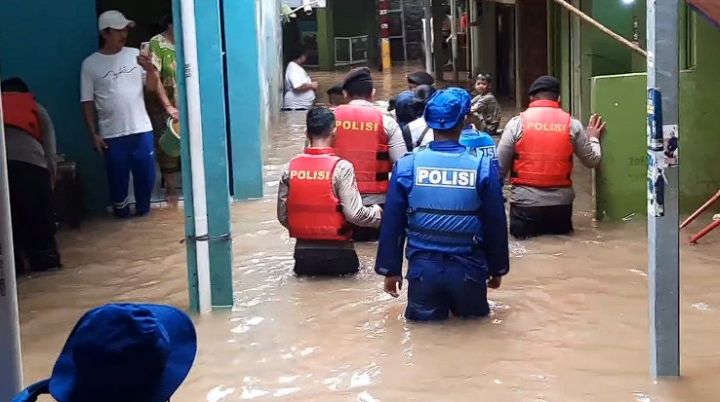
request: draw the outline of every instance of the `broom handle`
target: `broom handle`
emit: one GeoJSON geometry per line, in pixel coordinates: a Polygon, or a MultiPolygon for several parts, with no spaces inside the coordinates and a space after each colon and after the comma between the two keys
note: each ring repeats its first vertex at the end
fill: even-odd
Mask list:
{"type": "Polygon", "coordinates": [[[557,3],[582,19],[595,27],[604,33],[645,57],[647,57],[647,51],[606,27],[580,10],[564,0],[553,0],[557,3]]]}

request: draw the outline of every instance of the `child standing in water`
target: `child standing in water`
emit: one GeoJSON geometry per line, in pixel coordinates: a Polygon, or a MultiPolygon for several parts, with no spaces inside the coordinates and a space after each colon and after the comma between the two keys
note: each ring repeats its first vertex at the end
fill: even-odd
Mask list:
{"type": "Polygon", "coordinates": [[[489,74],[479,74],[475,83],[475,88],[477,95],[471,102],[471,113],[475,115],[482,123],[478,129],[486,132],[492,136],[497,136],[501,118],[501,109],[499,104],[492,92],[492,76],[489,74]]]}

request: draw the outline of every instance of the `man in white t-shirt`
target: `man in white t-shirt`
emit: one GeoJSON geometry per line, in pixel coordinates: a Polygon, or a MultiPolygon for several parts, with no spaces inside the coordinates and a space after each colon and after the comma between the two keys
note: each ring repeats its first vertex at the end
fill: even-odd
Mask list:
{"type": "Polygon", "coordinates": [[[315,91],[318,87],[318,83],[313,81],[302,66],[306,62],[307,56],[307,52],[303,49],[297,49],[293,55],[293,60],[288,64],[285,75],[285,92],[283,109],[288,110],[306,110],[312,107],[315,101],[316,97],[315,91]]]}
{"type": "MultiPolygon", "coordinates": [[[[81,101],[85,119],[93,146],[97,151],[105,156],[110,195],[115,215],[120,218],[130,217],[128,189],[131,170],[133,175],[136,215],[141,216],[149,213],[152,190],[155,182],[154,145],[152,126],[145,107],[143,92],[147,71],[152,68],[152,63],[146,55],[141,56],[138,49],[125,47],[129,28],[134,27],[135,23],[113,9],[100,15],[98,25],[103,41],[102,47],[83,61],[81,69],[81,101]]],[[[148,74],[146,83],[149,89],[154,89],[158,82],[155,74],[148,74]]]]}
{"type": "MultiPolygon", "coordinates": [[[[408,124],[403,130],[403,136],[406,140],[406,145],[409,141],[408,151],[410,151],[421,146],[426,145],[434,140],[434,132],[427,124],[423,115],[408,124]]],[[[417,98],[425,104],[436,91],[434,87],[427,85],[420,85],[414,89],[417,98]]]]}
{"type": "Polygon", "coordinates": [[[434,132],[427,124],[424,117],[420,117],[410,123],[406,126],[405,131],[409,132],[411,137],[412,145],[412,149],[414,149],[424,145],[426,145],[434,140],[434,132]]]}

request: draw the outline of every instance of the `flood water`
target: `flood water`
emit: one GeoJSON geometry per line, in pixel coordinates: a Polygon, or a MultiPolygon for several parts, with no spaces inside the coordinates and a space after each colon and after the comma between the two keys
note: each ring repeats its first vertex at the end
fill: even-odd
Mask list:
{"type": "MultiPolygon", "coordinates": [[[[280,167],[303,147],[303,114],[284,114],[267,141],[265,198],[236,204],[232,208],[234,251],[235,306],[232,310],[195,318],[199,337],[199,352],[194,369],[172,402],[271,401],[622,401],[717,401],[720,388],[714,374],[720,371],[720,233],[711,234],[700,246],[682,248],[682,379],[655,383],[649,377],[647,276],[645,221],[639,217],[626,222],[605,224],[593,223],[589,171],[580,168],[577,173],[576,233],[572,236],[549,237],[523,242],[511,241],[511,272],[500,290],[488,293],[494,310],[491,317],[478,321],[451,320],[442,324],[409,324],[402,316],[407,296],[394,300],[382,291],[380,278],[372,272],[375,244],[358,245],[364,270],[356,278],[332,280],[296,279],[292,273],[293,242],[275,219],[275,199],[280,167]]],[[[71,328],[86,309],[108,302],[137,301],[164,303],[188,307],[182,213],[176,209],[155,210],[150,218],[121,222],[107,219],[89,222],[81,231],[61,233],[60,239],[66,270],[20,279],[19,287],[25,379],[26,384],[47,376],[71,328]]],[[[377,80],[380,99],[404,86],[402,73],[377,80]]],[[[340,79],[340,75],[320,75],[323,89],[340,79]]],[[[709,218],[703,218],[689,230],[697,230],[709,218]]]]}

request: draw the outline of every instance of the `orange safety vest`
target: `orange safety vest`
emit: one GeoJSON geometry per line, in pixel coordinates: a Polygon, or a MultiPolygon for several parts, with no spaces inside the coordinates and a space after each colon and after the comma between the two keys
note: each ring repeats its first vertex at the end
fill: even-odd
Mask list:
{"type": "Polygon", "coordinates": [[[516,153],[511,175],[511,184],[543,188],[568,187],[572,186],[571,176],[573,168],[573,157],[574,149],[571,138],[571,116],[562,110],[558,102],[547,100],[539,100],[531,103],[526,111],[521,114],[522,124],[522,137],[515,146],[516,153]]]}
{"type": "Polygon", "coordinates": [[[2,92],[2,103],[4,123],[5,125],[17,128],[23,131],[40,142],[42,142],[42,136],[39,117],[38,107],[33,95],[29,93],[9,92],[2,92]]]}
{"type": "Polygon", "coordinates": [[[371,106],[347,105],[341,105],[335,110],[337,131],[334,149],[338,156],[349,161],[353,164],[357,179],[358,188],[361,194],[386,194],[389,183],[389,174],[392,168],[392,164],[389,157],[387,136],[384,129],[382,112],[371,106]]]}
{"type": "Polygon", "coordinates": [[[343,214],[340,201],[334,192],[332,180],[335,167],[341,159],[333,153],[332,148],[306,148],[305,153],[294,158],[290,161],[289,178],[289,191],[287,204],[289,233],[291,237],[304,240],[318,240],[347,241],[352,237],[352,231],[343,214]]]}

